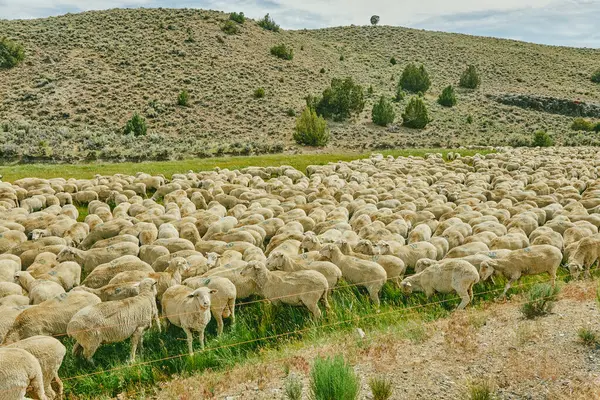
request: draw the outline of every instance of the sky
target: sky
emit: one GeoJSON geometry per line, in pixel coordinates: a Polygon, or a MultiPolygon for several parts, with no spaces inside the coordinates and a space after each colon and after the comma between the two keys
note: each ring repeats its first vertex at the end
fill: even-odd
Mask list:
{"type": "Polygon", "coordinates": [[[284,29],[318,28],[353,24],[360,25],[368,24],[371,15],[380,15],[382,24],[514,39],[544,44],[583,47],[600,48],[600,0],[376,0],[240,0],[236,1],[226,0],[0,0],[0,19],[36,18],[92,10],[131,7],[183,7],[221,10],[227,12],[242,11],[251,18],[259,18],[268,12],[284,29]]]}

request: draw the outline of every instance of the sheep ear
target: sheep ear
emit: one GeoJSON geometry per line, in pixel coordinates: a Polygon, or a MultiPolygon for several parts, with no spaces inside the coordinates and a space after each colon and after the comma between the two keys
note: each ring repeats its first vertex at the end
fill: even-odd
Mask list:
{"type": "Polygon", "coordinates": [[[215,294],[218,293],[218,290],[216,289],[212,289],[208,292],[211,294],[215,294]]]}
{"type": "Polygon", "coordinates": [[[188,295],[187,294],[187,298],[194,298],[195,296],[195,295],[193,292],[188,295]]]}

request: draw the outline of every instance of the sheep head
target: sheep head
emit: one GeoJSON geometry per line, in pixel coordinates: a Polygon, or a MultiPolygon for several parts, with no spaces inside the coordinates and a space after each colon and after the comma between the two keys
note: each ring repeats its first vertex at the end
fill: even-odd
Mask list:
{"type": "Polygon", "coordinates": [[[35,241],[41,238],[49,236],[48,232],[47,230],[39,229],[34,229],[30,234],[30,239],[34,241],[35,241]]]}
{"type": "Polygon", "coordinates": [[[139,284],[140,289],[140,293],[144,293],[152,291],[154,294],[155,297],[157,293],[156,284],[157,286],[157,281],[151,278],[144,278],[139,284]]]}
{"type": "Polygon", "coordinates": [[[216,289],[211,289],[206,287],[202,287],[197,289],[190,293],[187,297],[191,299],[195,299],[199,306],[201,310],[206,310],[210,308],[211,304],[211,295],[215,294],[219,291],[216,289]]]}
{"type": "Polygon", "coordinates": [[[404,294],[411,294],[413,290],[412,284],[408,281],[407,280],[403,280],[401,283],[401,288],[404,294]]]}
{"type": "Polygon", "coordinates": [[[170,264],[168,269],[172,271],[173,272],[177,271],[181,273],[186,271],[190,269],[190,264],[185,258],[181,257],[177,257],[173,259],[172,259],[169,264],[170,264]]]}
{"type": "Polygon", "coordinates": [[[272,253],[267,260],[266,265],[267,269],[272,270],[274,270],[280,268],[284,265],[285,261],[285,257],[284,253],[276,252],[277,253],[272,253]]]}
{"type": "Polygon", "coordinates": [[[216,267],[220,256],[218,253],[212,252],[207,254],[207,266],[211,269],[216,267]]]}
{"type": "Polygon", "coordinates": [[[328,245],[323,246],[319,252],[319,254],[327,259],[331,259],[335,253],[335,245],[331,244],[326,244],[328,245]]]}
{"type": "Polygon", "coordinates": [[[579,277],[580,273],[584,271],[584,268],[582,264],[578,262],[570,262],[565,265],[565,266],[569,271],[571,275],[575,280],[579,277]]]}
{"type": "Polygon", "coordinates": [[[305,233],[305,234],[301,244],[302,248],[303,248],[309,251],[313,250],[317,246],[319,245],[319,240],[315,233],[311,231],[309,231],[305,233]]]}
{"type": "Polygon", "coordinates": [[[383,255],[390,254],[391,252],[391,245],[387,242],[382,240],[377,243],[377,247],[379,250],[379,254],[383,255]]]}
{"type": "Polygon", "coordinates": [[[76,262],[79,258],[78,256],[77,249],[70,247],[66,247],[60,251],[57,255],[57,261],[60,263],[68,261],[72,261],[76,262]]]}
{"type": "Polygon", "coordinates": [[[435,263],[436,263],[436,260],[430,259],[420,259],[416,262],[415,267],[415,273],[417,273],[421,272],[435,263]]]}
{"type": "Polygon", "coordinates": [[[492,260],[485,260],[487,261],[483,261],[480,265],[479,274],[482,281],[486,280],[494,274],[494,268],[496,264],[496,261],[492,260]]]}
{"type": "Polygon", "coordinates": [[[256,276],[257,273],[266,268],[266,267],[263,263],[256,261],[251,261],[241,270],[240,275],[246,277],[251,277],[256,276]]]}

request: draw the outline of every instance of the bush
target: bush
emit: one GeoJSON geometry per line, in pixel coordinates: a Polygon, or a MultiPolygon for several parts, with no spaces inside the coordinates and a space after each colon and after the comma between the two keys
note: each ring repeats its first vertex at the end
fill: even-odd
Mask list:
{"type": "Polygon", "coordinates": [[[395,116],[395,112],[392,104],[382,95],[377,103],[373,105],[372,114],[372,121],[376,124],[380,126],[386,126],[389,124],[394,122],[395,116]]]}
{"type": "Polygon", "coordinates": [[[358,378],[352,368],[340,355],[336,357],[324,359],[318,358],[315,361],[311,371],[310,382],[310,396],[311,400],[355,400],[358,398],[360,386],[358,378]]]}
{"type": "Polygon", "coordinates": [[[390,399],[393,393],[391,381],[385,379],[373,378],[369,380],[369,386],[371,390],[373,400],[386,400],[390,399]]]}
{"type": "Polygon", "coordinates": [[[438,103],[443,106],[450,107],[456,105],[457,101],[454,88],[451,85],[444,88],[438,99],[438,103]]]}
{"type": "Polygon", "coordinates": [[[417,129],[421,129],[425,128],[430,121],[428,116],[428,112],[425,104],[421,98],[413,96],[406,107],[405,111],[402,115],[403,121],[403,125],[412,128],[417,129]]]}
{"type": "Polygon", "coordinates": [[[583,327],[578,330],[578,336],[581,342],[585,345],[591,347],[597,347],[599,343],[598,336],[595,332],[588,328],[583,327]]]}
{"type": "Polygon", "coordinates": [[[275,32],[279,32],[280,28],[281,27],[277,24],[275,22],[270,16],[267,12],[264,18],[258,21],[258,25],[264,29],[275,32]]]}
{"type": "Polygon", "coordinates": [[[553,287],[549,284],[535,284],[526,295],[527,300],[521,307],[521,311],[527,319],[533,319],[537,317],[546,315],[551,311],[557,296],[560,290],[558,286],[553,287]]]}
{"type": "Polygon", "coordinates": [[[374,26],[378,24],[380,20],[380,17],[376,15],[373,15],[370,19],[370,24],[374,26]]]}
{"type": "Polygon", "coordinates": [[[14,67],[24,60],[24,49],[22,45],[18,43],[14,42],[4,36],[3,38],[0,38],[0,69],[9,69],[14,67]]]}
{"type": "Polygon", "coordinates": [[[287,116],[292,117],[296,116],[296,113],[294,109],[290,108],[288,110],[287,108],[286,114],[287,116]]]}
{"type": "Polygon", "coordinates": [[[593,123],[583,118],[575,118],[572,123],[571,128],[572,130],[579,131],[589,131],[587,132],[593,131],[595,127],[593,123]]]}
{"type": "Polygon", "coordinates": [[[467,124],[472,124],[474,120],[472,116],[473,115],[469,115],[466,120],[467,124]]]}
{"type": "Polygon", "coordinates": [[[421,92],[425,93],[429,88],[431,84],[429,76],[423,65],[421,65],[418,69],[415,64],[411,63],[405,67],[399,82],[399,87],[407,91],[415,93],[421,92]]]}
{"type": "Polygon", "coordinates": [[[342,121],[349,118],[353,114],[359,114],[364,108],[364,94],[362,86],[355,84],[352,78],[349,77],[344,80],[337,78],[333,78],[330,87],[324,90],[322,97],[320,99],[310,96],[307,100],[307,105],[314,108],[318,115],[322,116],[327,119],[331,118],[336,121],[342,121]]]}
{"type": "Polygon", "coordinates": [[[481,81],[478,73],[475,66],[469,65],[466,69],[461,76],[459,85],[464,88],[475,89],[480,85],[481,81]]]}
{"type": "Polygon", "coordinates": [[[129,135],[127,134],[133,133],[134,136],[145,136],[147,133],[147,127],[145,119],[136,112],[131,119],[127,122],[124,128],[124,134],[129,135]]]}
{"type": "Polygon", "coordinates": [[[321,68],[320,73],[323,74],[326,72],[325,68],[321,68]]]}
{"type": "Polygon", "coordinates": [[[270,49],[270,53],[275,56],[276,56],[281,59],[288,60],[292,60],[293,58],[293,50],[291,47],[287,47],[284,43],[279,45],[274,46],[270,49]]]}
{"type": "Polygon", "coordinates": [[[396,95],[394,99],[396,102],[400,102],[403,101],[406,95],[406,94],[403,89],[399,86],[397,88],[396,95]]]}
{"type": "Polygon", "coordinates": [[[539,130],[534,133],[532,142],[532,146],[535,147],[550,147],[554,145],[554,142],[550,135],[546,132],[542,130],[539,130]]]}
{"type": "Polygon", "coordinates": [[[254,97],[258,99],[260,98],[264,98],[265,96],[265,92],[264,88],[260,87],[261,88],[257,88],[254,92],[254,97]]]}
{"type": "Polygon", "coordinates": [[[391,57],[390,62],[392,65],[396,65],[397,63],[396,59],[394,58],[396,57],[391,57]]]}
{"type": "Polygon", "coordinates": [[[245,16],[243,12],[237,13],[238,12],[234,12],[230,14],[229,19],[240,24],[243,24],[245,21],[245,16]]]}
{"type": "Polygon", "coordinates": [[[239,32],[239,28],[238,26],[235,22],[231,20],[227,20],[221,27],[221,30],[225,33],[229,35],[233,35],[238,33],[239,32]]]}
{"type": "Polygon", "coordinates": [[[490,381],[486,380],[479,380],[481,381],[469,383],[466,398],[469,400],[492,400],[496,398],[494,394],[494,389],[493,385],[490,381]]]}
{"type": "Polygon", "coordinates": [[[285,395],[288,400],[302,400],[302,392],[303,386],[302,382],[299,378],[294,375],[290,375],[286,380],[285,385],[285,395]]]}
{"type": "Polygon", "coordinates": [[[329,140],[329,131],[325,119],[317,115],[314,109],[307,106],[296,122],[296,126],[293,138],[298,144],[310,146],[325,146],[329,140]]]}
{"type": "Polygon", "coordinates": [[[593,73],[591,77],[591,81],[596,83],[600,83],[600,68],[593,73]]]}
{"type": "Polygon", "coordinates": [[[530,147],[531,145],[531,141],[527,138],[522,136],[516,135],[508,139],[508,145],[512,147],[530,147]]]}
{"type": "Polygon", "coordinates": [[[189,94],[186,90],[182,90],[179,95],[178,98],[178,105],[185,107],[187,107],[189,104],[189,94]]]}

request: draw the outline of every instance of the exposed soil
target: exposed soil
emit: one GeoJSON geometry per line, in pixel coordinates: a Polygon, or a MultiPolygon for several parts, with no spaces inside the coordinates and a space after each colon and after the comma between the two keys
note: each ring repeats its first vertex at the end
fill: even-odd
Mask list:
{"type": "Polygon", "coordinates": [[[586,346],[578,338],[578,330],[584,327],[600,333],[600,314],[595,298],[595,282],[575,282],[565,286],[551,314],[534,320],[525,320],[518,309],[523,300],[518,295],[505,303],[488,304],[483,308],[454,313],[450,318],[427,324],[419,335],[368,333],[363,341],[355,334],[339,337],[333,342],[292,350],[284,350],[279,356],[267,355],[263,361],[239,367],[227,372],[174,380],[163,386],[158,399],[192,399],[205,398],[257,400],[284,399],[286,369],[303,379],[306,399],[310,365],[315,356],[342,354],[353,364],[362,382],[361,399],[372,399],[367,381],[372,377],[387,378],[393,382],[394,392],[392,399],[464,399],[470,383],[485,380],[495,388],[497,398],[507,400],[600,399],[600,352],[597,346],[586,346]]]}

